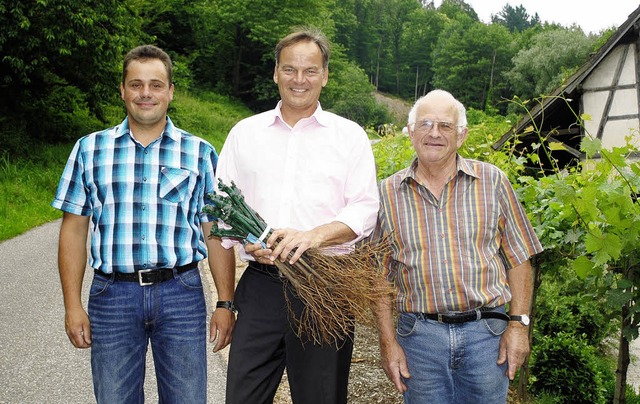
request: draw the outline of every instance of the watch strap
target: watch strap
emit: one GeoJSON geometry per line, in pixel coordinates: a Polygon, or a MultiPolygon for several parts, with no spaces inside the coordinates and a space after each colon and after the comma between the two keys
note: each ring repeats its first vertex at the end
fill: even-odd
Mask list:
{"type": "Polygon", "coordinates": [[[216,308],[224,308],[229,310],[233,312],[234,313],[238,312],[237,311],[234,305],[233,301],[217,301],[216,306],[216,308]]]}

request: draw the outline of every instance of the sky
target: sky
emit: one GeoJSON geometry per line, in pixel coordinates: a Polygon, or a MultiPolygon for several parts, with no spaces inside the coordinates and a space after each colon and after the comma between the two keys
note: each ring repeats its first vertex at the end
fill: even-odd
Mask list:
{"type": "MultiPolygon", "coordinates": [[[[575,23],[579,25],[585,33],[598,33],[602,30],[613,26],[618,27],[627,20],[628,16],[639,7],[639,0],[609,0],[603,1],[593,0],[589,1],[581,0],[465,0],[476,12],[481,20],[486,23],[490,23],[491,16],[500,13],[506,4],[516,7],[522,5],[530,16],[534,16],[537,12],[541,22],[555,22],[567,27],[575,23]]],[[[437,8],[443,1],[435,0],[434,4],[437,8]]]]}

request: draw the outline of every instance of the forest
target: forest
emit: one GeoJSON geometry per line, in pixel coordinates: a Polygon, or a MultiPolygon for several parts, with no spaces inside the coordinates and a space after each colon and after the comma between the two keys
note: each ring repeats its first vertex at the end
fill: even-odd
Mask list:
{"type": "Polygon", "coordinates": [[[487,24],[481,22],[473,9],[462,0],[444,0],[438,8],[429,0],[200,0],[196,1],[170,0],[159,2],[146,0],[91,0],[79,2],[71,0],[5,0],[0,5],[0,88],[3,94],[0,104],[0,149],[16,153],[30,140],[48,143],[68,141],[104,124],[109,108],[120,105],[117,92],[123,55],[132,47],[144,43],[154,43],[167,51],[174,59],[176,89],[194,92],[211,91],[239,101],[255,112],[271,108],[277,100],[277,90],[272,81],[274,44],[297,25],[319,26],[332,41],[329,84],[320,98],[324,108],[346,116],[367,127],[387,123],[392,119],[385,109],[375,103],[372,92],[376,90],[410,102],[431,89],[440,88],[450,91],[468,107],[494,114],[510,113],[510,98],[530,99],[551,90],[580,65],[606,40],[613,30],[587,36],[578,26],[565,27],[531,16],[523,6],[506,6],[487,24]]]}

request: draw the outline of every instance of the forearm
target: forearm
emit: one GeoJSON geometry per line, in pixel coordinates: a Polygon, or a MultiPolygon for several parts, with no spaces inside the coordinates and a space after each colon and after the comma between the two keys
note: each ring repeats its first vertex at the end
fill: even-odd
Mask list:
{"type": "Polygon", "coordinates": [[[341,222],[336,221],[327,224],[321,225],[311,230],[314,235],[314,239],[317,240],[317,247],[325,247],[342,244],[354,240],[357,236],[353,230],[345,224],[341,222]]]}
{"type": "Polygon", "coordinates": [[[89,218],[65,213],[60,232],[58,252],[58,264],[65,308],[67,310],[82,307],[81,297],[81,293],[87,258],[86,244],[89,218]]]}
{"type": "Polygon", "coordinates": [[[396,340],[396,334],[394,328],[392,301],[392,297],[391,295],[386,298],[379,299],[376,305],[375,312],[380,343],[383,347],[392,343],[396,340]]]}
{"type": "Polygon", "coordinates": [[[532,295],[532,269],[529,261],[526,261],[521,264],[509,270],[507,274],[507,278],[512,295],[509,312],[514,315],[525,314],[529,314],[532,295]]]}
{"type": "MultiPolygon", "coordinates": [[[[235,253],[233,248],[224,248],[221,243],[221,239],[215,237],[207,240],[208,254],[208,262],[217,292],[218,300],[233,300],[235,284],[235,267],[236,269],[235,253]]],[[[203,224],[203,228],[205,234],[209,234],[211,224],[203,224]]]]}

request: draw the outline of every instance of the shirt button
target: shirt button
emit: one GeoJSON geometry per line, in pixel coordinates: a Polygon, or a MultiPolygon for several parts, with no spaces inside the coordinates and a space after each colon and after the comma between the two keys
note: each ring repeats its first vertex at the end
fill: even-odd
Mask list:
{"type": "Polygon", "coordinates": [[[145,240],[145,235],[142,235],[141,239],[144,240],[145,240]]]}
{"type": "Polygon", "coordinates": [[[143,177],[143,182],[146,182],[147,180],[147,178],[145,177],[143,177]]]}

